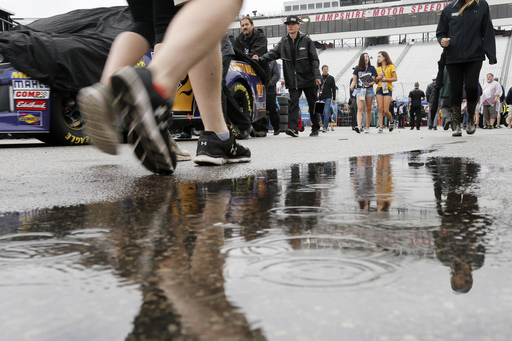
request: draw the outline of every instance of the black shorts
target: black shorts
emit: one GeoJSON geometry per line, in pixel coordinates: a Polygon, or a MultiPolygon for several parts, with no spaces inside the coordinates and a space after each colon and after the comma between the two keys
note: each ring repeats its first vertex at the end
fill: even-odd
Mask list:
{"type": "Polygon", "coordinates": [[[169,24],[173,18],[182,6],[175,6],[173,1],[167,0],[128,0],[128,4],[132,14],[134,22],[129,31],[139,34],[145,38],[151,46],[162,42],[169,24]]]}

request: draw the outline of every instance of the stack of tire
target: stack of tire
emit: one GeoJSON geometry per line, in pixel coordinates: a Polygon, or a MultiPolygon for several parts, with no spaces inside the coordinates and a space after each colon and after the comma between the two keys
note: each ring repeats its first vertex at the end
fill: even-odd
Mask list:
{"type": "Polygon", "coordinates": [[[280,121],[280,130],[281,132],[285,132],[287,130],[288,126],[289,100],[289,98],[284,94],[278,95],[278,97],[279,109],[278,109],[280,121]]]}

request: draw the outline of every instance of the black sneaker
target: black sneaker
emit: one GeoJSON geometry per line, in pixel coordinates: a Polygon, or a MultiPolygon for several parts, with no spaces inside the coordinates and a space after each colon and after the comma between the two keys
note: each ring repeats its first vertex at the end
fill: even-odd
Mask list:
{"type": "Polygon", "coordinates": [[[292,129],[287,129],[286,132],[286,134],[293,137],[297,137],[299,136],[298,131],[290,130],[292,129]]]}
{"type": "Polygon", "coordinates": [[[319,130],[315,130],[317,129],[313,130],[312,130],[309,136],[312,137],[318,137],[319,135],[319,130]]]}
{"type": "Polygon", "coordinates": [[[228,163],[238,163],[251,161],[251,153],[249,149],[244,147],[236,142],[233,134],[230,134],[230,138],[226,141],[222,141],[218,138],[217,134],[211,131],[202,131],[198,141],[196,157],[195,157],[194,162],[199,165],[222,165],[228,163]]]}
{"type": "Polygon", "coordinates": [[[357,134],[358,132],[358,134],[362,132],[362,128],[358,126],[357,126],[353,129],[357,134]]]}
{"type": "Polygon", "coordinates": [[[141,162],[143,166],[152,172],[162,174],[172,174],[176,166],[176,157],[170,146],[168,136],[168,127],[170,123],[172,103],[164,99],[157,93],[152,84],[152,76],[150,70],[143,68],[124,67],[112,76],[112,85],[114,92],[118,95],[120,105],[124,114],[124,122],[128,130],[128,142],[133,145],[134,153],[141,162]]]}
{"type": "Polygon", "coordinates": [[[394,130],[396,123],[394,120],[393,122],[389,123],[389,128],[388,126],[389,132],[392,132],[394,130]]]}

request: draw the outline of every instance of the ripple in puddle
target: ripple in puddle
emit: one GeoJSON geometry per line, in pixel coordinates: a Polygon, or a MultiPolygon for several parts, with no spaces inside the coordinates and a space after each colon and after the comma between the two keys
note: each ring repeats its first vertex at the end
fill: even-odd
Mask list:
{"type": "Polygon", "coordinates": [[[13,262],[46,260],[65,259],[79,256],[87,253],[90,245],[86,243],[81,242],[58,240],[46,240],[42,241],[37,241],[17,242],[6,245],[0,245],[0,261],[8,261],[13,262]]]}
{"type": "Polygon", "coordinates": [[[360,286],[365,284],[374,283],[380,283],[384,276],[395,271],[395,266],[383,260],[345,257],[300,257],[296,258],[294,257],[289,259],[282,259],[270,261],[260,268],[260,275],[263,280],[276,284],[294,287],[321,288],[335,288],[360,286]]]}
{"type": "Polygon", "coordinates": [[[322,248],[337,249],[356,249],[375,250],[376,244],[372,242],[357,238],[341,236],[336,236],[325,234],[327,235],[288,236],[276,237],[266,237],[253,242],[234,245],[226,246],[221,249],[221,253],[236,257],[255,257],[260,258],[270,256],[276,256],[294,252],[299,245],[301,249],[309,249],[313,248],[318,249],[322,248]]]}
{"type": "Polygon", "coordinates": [[[0,237],[0,242],[17,242],[21,241],[38,240],[45,240],[47,239],[54,238],[54,234],[50,233],[47,233],[42,232],[38,233],[28,233],[16,234],[12,234],[1,236],[0,237]]]}
{"type": "Polygon", "coordinates": [[[362,225],[369,220],[368,215],[356,213],[339,213],[335,214],[331,214],[326,216],[322,218],[322,222],[326,224],[332,224],[337,225],[341,224],[346,225],[354,225],[352,224],[362,225]]]}
{"type": "Polygon", "coordinates": [[[85,239],[94,238],[105,237],[106,234],[110,232],[108,229],[94,228],[90,229],[86,229],[74,230],[69,233],[68,237],[76,239],[85,239]]]}
{"type": "Polygon", "coordinates": [[[308,206],[291,206],[287,207],[274,208],[269,211],[270,213],[280,217],[300,217],[304,218],[315,217],[324,214],[330,210],[322,207],[308,206]]]}
{"type": "Polygon", "coordinates": [[[335,187],[335,185],[333,184],[309,184],[308,183],[307,188],[316,189],[331,189],[335,187]]]}

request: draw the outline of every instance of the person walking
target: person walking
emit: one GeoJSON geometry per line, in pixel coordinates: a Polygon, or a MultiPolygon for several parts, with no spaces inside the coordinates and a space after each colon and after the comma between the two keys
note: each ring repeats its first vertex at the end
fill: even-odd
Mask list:
{"type": "Polygon", "coordinates": [[[357,117],[357,125],[354,130],[360,134],[363,130],[362,126],[363,110],[366,103],[366,128],[365,133],[370,133],[370,125],[372,116],[371,111],[373,100],[375,96],[373,85],[375,84],[377,75],[376,69],[371,64],[369,56],[366,52],[360,55],[360,56],[358,65],[354,69],[352,81],[349,88],[354,91],[354,96],[356,97],[358,110],[357,117]]]}
{"type": "Polygon", "coordinates": [[[316,99],[316,86],[321,84],[321,77],[319,67],[319,61],[316,49],[313,42],[309,36],[303,34],[299,31],[300,27],[300,17],[293,15],[289,15],[284,23],[287,27],[288,34],[280,40],[273,49],[261,56],[255,55],[252,58],[263,63],[267,63],[272,60],[282,59],[283,63],[283,71],[286,87],[288,88],[290,96],[290,104],[288,122],[289,127],[286,131],[286,134],[293,137],[299,137],[299,127],[298,120],[300,113],[299,101],[301,93],[305,94],[310,110],[312,128],[310,136],[317,136],[320,128],[318,115],[314,110],[316,99]]]}
{"type": "Polygon", "coordinates": [[[280,122],[277,104],[277,90],[276,85],[280,78],[280,71],[278,65],[276,61],[270,61],[268,66],[269,68],[269,80],[266,89],[266,104],[267,110],[269,117],[270,122],[274,130],[273,135],[280,135],[280,122]]]}
{"type": "MultiPolygon", "coordinates": [[[[242,32],[235,40],[233,44],[234,49],[241,53],[247,55],[250,59],[255,55],[264,55],[268,50],[268,42],[263,30],[260,28],[256,28],[251,17],[245,15],[240,21],[240,27],[242,32]]],[[[257,137],[263,137],[267,136],[268,128],[268,122],[265,118],[252,124],[251,135],[257,137]]],[[[267,90],[266,107],[270,109],[272,114],[268,116],[275,119],[275,115],[273,113],[275,106],[275,96],[268,96],[270,84],[265,84],[267,90]]],[[[272,79],[272,70],[270,65],[262,65],[263,70],[267,73],[268,80],[272,79]]],[[[244,114],[244,118],[248,119],[244,114]]],[[[249,125],[251,123],[249,119],[249,125]]]]}
{"type": "Polygon", "coordinates": [[[489,64],[493,65],[497,63],[495,37],[487,0],[456,0],[446,6],[441,13],[436,32],[436,38],[446,53],[446,66],[450,80],[450,104],[455,131],[451,136],[458,137],[463,135],[460,128],[461,115],[462,90],[465,84],[467,99],[468,123],[466,133],[473,134],[476,129],[474,119],[475,109],[478,102],[478,79],[482,64],[486,56],[489,60],[489,64]]]}
{"type": "MultiPolygon", "coordinates": [[[[121,116],[119,108],[115,105],[114,94],[112,90],[111,77],[114,72],[122,67],[135,65],[152,46],[155,54],[158,52],[169,24],[181,7],[173,5],[170,1],[160,0],[149,1],[149,5],[143,0],[128,0],[128,5],[133,18],[133,23],[130,30],[119,34],[115,39],[112,45],[99,82],[89,87],[82,89],[78,97],[78,105],[88,123],[86,130],[91,136],[92,144],[105,153],[116,155],[119,138],[114,123],[121,116]]],[[[190,153],[179,148],[176,143],[169,134],[168,138],[170,146],[176,155],[178,161],[186,161],[191,159],[190,153]]]]}
{"type": "Polygon", "coordinates": [[[429,130],[437,130],[438,114],[438,101],[435,101],[435,96],[439,96],[436,90],[436,81],[437,75],[432,75],[432,81],[427,87],[426,92],[426,96],[429,106],[429,111],[427,121],[429,130]]]}
{"type": "Polygon", "coordinates": [[[502,88],[499,83],[495,81],[492,73],[487,74],[487,83],[483,87],[483,93],[481,97],[482,105],[482,111],[485,129],[493,129],[495,123],[498,116],[498,107],[500,104],[499,100],[502,94],[502,88]]]}
{"type": "MultiPolygon", "coordinates": [[[[200,109],[205,130],[201,132],[194,162],[200,165],[219,165],[227,163],[249,162],[251,158],[250,150],[238,144],[227,128],[222,111],[221,94],[222,65],[220,43],[229,25],[240,10],[243,0],[216,0],[214,4],[209,0],[193,0],[185,3],[180,11],[171,22],[167,30],[161,47],[150,65],[146,68],[123,67],[112,75],[111,80],[114,93],[118,94],[119,102],[125,114],[124,121],[129,128],[128,139],[133,146],[135,154],[146,168],[153,172],[163,174],[173,174],[176,164],[176,155],[169,147],[166,132],[171,117],[170,113],[181,77],[185,74],[189,74],[197,104],[200,109]],[[208,30],[208,36],[203,34],[208,30]]],[[[107,121],[94,129],[107,129],[107,121]]],[[[178,2],[183,4],[183,0],[174,0],[173,7],[178,2]]]]}
{"type": "Polygon", "coordinates": [[[503,115],[506,104],[505,98],[506,98],[504,86],[500,83],[498,77],[495,77],[494,80],[501,86],[502,92],[498,102],[496,105],[497,107],[497,113],[496,128],[502,128],[501,121],[502,123],[502,115],[503,115]]]}
{"type": "Polygon", "coordinates": [[[389,119],[389,132],[392,132],[395,127],[395,122],[392,114],[390,111],[390,106],[392,102],[392,91],[393,89],[392,82],[397,81],[397,75],[395,67],[386,51],[380,51],[377,56],[377,67],[376,71],[378,75],[376,79],[378,83],[376,90],[376,96],[378,111],[379,133],[383,133],[383,114],[389,119]]]}
{"type": "Polygon", "coordinates": [[[408,107],[410,115],[410,128],[412,131],[416,125],[416,130],[420,130],[422,114],[421,112],[422,102],[426,99],[426,95],[423,91],[419,89],[419,84],[420,83],[416,82],[413,90],[409,93],[408,100],[408,107]]]}
{"type": "Polygon", "coordinates": [[[331,113],[331,105],[335,105],[336,93],[336,86],[334,78],[328,73],[329,69],[327,65],[322,65],[322,82],[320,86],[319,95],[319,99],[324,103],[323,120],[322,118],[323,126],[323,133],[327,132],[329,126],[331,113]]]}

